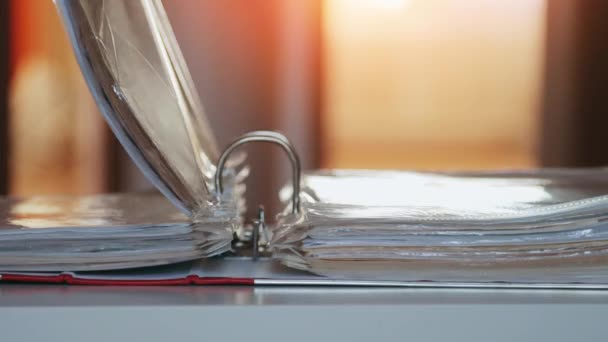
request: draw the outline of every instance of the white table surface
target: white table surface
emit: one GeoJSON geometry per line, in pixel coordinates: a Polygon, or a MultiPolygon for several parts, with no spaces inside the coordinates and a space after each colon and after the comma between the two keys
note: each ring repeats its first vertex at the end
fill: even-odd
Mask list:
{"type": "Polygon", "coordinates": [[[608,291],[542,290],[502,290],[432,289],[288,287],[102,287],[0,284],[0,341],[226,341],[248,339],[255,341],[466,341],[604,341],[608,339],[608,291]]]}

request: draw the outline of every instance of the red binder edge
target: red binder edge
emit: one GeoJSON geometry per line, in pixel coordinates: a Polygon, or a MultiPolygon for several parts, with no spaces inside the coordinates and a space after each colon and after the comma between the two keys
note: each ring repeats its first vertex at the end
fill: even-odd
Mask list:
{"type": "Polygon", "coordinates": [[[190,275],[184,278],[168,279],[141,280],[131,279],[88,279],[75,277],[71,274],[45,275],[36,275],[14,274],[9,273],[0,275],[0,282],[21,283],[65,284],[72,285],[109,286],[167,286],[190,285],[241,285],[254,286],[254,279],[250,278],[230,278],[208,277],[201,277],[194,275],[190,275]]]}

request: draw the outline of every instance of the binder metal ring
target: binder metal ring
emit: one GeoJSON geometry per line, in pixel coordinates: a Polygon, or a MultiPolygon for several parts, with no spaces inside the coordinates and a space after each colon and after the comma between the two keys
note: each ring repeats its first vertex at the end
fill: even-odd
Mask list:
{"type": "Polygon", "coordinates": [[[222,175],[229,156],[235,149],[247,143],[254,142],[264,142],[276,144],[282,148],[287,154],[292,166],[292,172],[293,192],[291,201],[292,203],[292,213],[300,213],[300,190],[301,166],[299,158],[291,142],[283,135],[277,132],[269,131],[253,131],[243,135],[238,138],[227,147],[222,154],[219,159],[214,180],[218,199],[223,192],[223,186],[222,175]]]}

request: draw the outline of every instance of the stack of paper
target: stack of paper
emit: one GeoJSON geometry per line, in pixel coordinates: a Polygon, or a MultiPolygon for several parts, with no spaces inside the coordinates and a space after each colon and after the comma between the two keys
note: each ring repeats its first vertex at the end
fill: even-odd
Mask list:
{"type": "Polygon", "coordinates": [[[540,171],[504,173],[452,174],[368,171],[341,171],[312,173],[304,177],[301,216],[286,218],[274,235],[273,243],[276,256],[289,266],[336,278],[393,280],[547,282],[608,282],[608,222],[608,169],[569,170],[549,169],[540,171]]]}
{"type": "Polygon", "coordinates": [[[17,270],[21,271],[104,270],[166,264],[216,255],[229,250],[232,238],[232,227],[239,223],[222,216],[210,216],[193,221],[180,212],[165,198],[157,194],[120,194],[77,197],[36,197],[25,199],[0,199],[0,269],[6,271],[17,270]]]}

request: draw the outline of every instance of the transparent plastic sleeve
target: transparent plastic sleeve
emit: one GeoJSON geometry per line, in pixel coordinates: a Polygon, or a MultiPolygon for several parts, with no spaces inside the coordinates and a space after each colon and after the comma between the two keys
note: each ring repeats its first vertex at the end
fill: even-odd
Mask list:
{"type": "Polygon", "coordinates": [[[197,93],[160,0],[55,0],[56,4],[63,19],[82,71],[99,108],[115,134],[137,165],[154,185],[179,208],[187,214],[204,211],[213,199],[213,177],[215,173],[214,161],[219,157],[218,149],[197,93]]]}
{"type": "Polygon", "coordinates": [[[333,277],[394,280],[551,282],[608,281],[608,182],[608,169],[551,169],[515,172],[447,173],[427,173],[384,171],[321,171],[303,175],[302,212],[299,216],[285,216],[273,234],[272,244],[275,256],[289,266],[333,277]]]}

